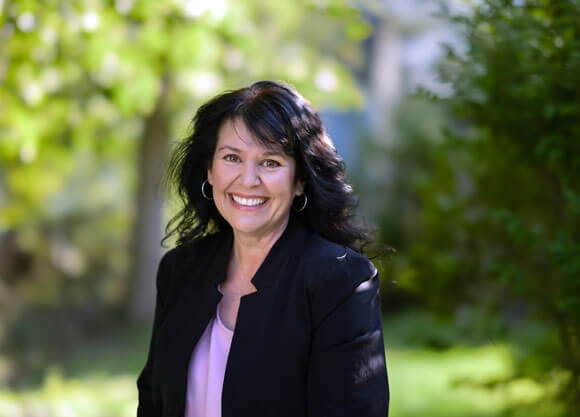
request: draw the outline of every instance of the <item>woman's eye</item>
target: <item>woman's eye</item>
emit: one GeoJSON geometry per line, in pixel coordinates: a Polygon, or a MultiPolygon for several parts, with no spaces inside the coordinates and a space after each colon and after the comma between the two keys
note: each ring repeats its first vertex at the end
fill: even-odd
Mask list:
{"type": "Polygon", "coordinates": [[[268,168],[272,168],[277,167],[281,165],[278,161],[272,160],[265,160],[262,165],[268,168]]]}
{"type": "Polygon", "coordinates": [[[228,154],[224,156],[223,159],[229,162],[238,162],[239,160],[239,156],[234,154],[228,154]]]}

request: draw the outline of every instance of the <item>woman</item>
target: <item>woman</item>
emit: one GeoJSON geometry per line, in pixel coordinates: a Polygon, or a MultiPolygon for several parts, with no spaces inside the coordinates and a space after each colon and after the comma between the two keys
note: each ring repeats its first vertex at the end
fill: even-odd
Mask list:
{"type": "Polygon", "coordinates": [[[248,87],[218,95],[200,108],[194,118],[193,133],[175,150],[168,178],[174,182],[185,206],[168,225],[168,236],[177,235],[177,246],[165,254],[160,263],[157,280],[157,304],[148,360],[138,380],[139,397],[138,416],[232,417],[237,416],[321,416],[386,417],[388,410],[388,393],[376,268],[355,249],[367,241],[367,233],[352,221],[355,200],[345,177],[344,166],[324,130],[320,119],[309,103],[288,85],[263,80],[248,87]]]}

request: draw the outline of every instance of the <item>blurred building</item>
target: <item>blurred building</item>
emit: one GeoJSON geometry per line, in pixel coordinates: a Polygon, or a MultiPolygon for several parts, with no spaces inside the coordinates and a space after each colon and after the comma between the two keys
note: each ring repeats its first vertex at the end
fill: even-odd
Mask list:
{"type": "Polygon", "coordinates": [[[366,103],[365,108],[355,111],[343,112],[328,110],[322,111],[322,116],[339,152],[343,155],[348,167],[356,167],[360,161],[361,141],[368,137],[387,145],[396,139],[394,120],[394,116],[399,104],[404,97],[420,89],[424,89],[439,95],[449,95],[449,87],[438,80],[437,65],[444,52],[442,45],[449,44],[455,47],[459,46],[459,37],[444,15],[464,13],[469,9],[465,3],[454,0],[382,0],[375,3],[375,8],[365,11],[374,28],[372,36],[364,42],[366,61],[365,69],[356,73],[357,79],[365,93],[366,103]]]}

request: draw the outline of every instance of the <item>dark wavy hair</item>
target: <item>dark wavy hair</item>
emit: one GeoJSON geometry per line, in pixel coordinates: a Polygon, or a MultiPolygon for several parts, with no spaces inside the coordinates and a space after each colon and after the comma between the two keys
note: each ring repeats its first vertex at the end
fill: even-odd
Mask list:
{"type": "Polygon", "coordinates": [[[176,191],[183,204],[182,208],[168,223],[164,242],[171,237],[176,237],[178,246],[197,240],[204,236],[230,227],[217,210],[215,204],[202,196],[201,189],[214,155],[219,129],[225,120],[239,118],[260,143],[266,146],[280,147],[287,155],[294,158],[296,166],[296,180],[303,181],[308,203],[303,211],[293,213],[308,227],[329,240],[360,250],[370,239],[367,229],[355,221],[354,212],[357,201],[347,180],[343,161],[336,151],[323,126],[319,115],[307,100],[291,87],[282,83],[270,81],[259,81],[249,86],[217,95],[199,108],[192,121],[193,126],[192,133],[176,146],[172,156],[166,180],[176,191]]]}

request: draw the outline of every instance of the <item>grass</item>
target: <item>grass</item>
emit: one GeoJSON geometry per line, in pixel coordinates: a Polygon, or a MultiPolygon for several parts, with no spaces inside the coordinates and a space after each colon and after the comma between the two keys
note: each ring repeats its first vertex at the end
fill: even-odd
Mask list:
{"type": "Polygon", "coordinates": [[[396,349],[388,350],[388,364],[391,386],[391,417],[416,417],[420,416],[441,417],[479,417],[490,416],[563,417],[561,407],[552,402],[546,401],[548,390],[538,383],[528,378],[510,378],[513,369],[513,359],[507,346],[481,346],[483,347],[454,348],[441,352],[425,350],[408,350],[396,349]]]}
{"type": "Polygon", "coordinates": [[[0,389],[0,417],[134,417],[136,413],[136,377],[145,360],[150,326],[136,328],[125,328],[112,331],[105,337],[100,337],[96,340],[86,341],[71,352],[65,361],[54,362],[45,366],[42,380],[29,382],[18,390],[0,389]]]}
{"type": "MultiPolygon", "coordinates": [[[[508,343],[489,342],[470,346],[452,342],[460,337],[455,331],[422,315],[410,315],[397,317],[384,323],[391,394],[391,417],[566,417],[560,404],[551,400],[550,384],[541,384],[531,379],[516,376],[517,352],[522,352],[508,343]],[[453,347],[444,347],[444,342],[453,347]]],[[[147,345],[148,329],[133,329],[81,347],[72,354],[65,363],[55,363],[45,367],[43,380],[39,384],[18,390],[0,389],[0,417],[123,417],[135,415],[136,403],[135,378],[143,362],[147,345]]]]}
{"type": "Polygon", "coordinates": [[[533,350],[550,340],[550,331],[535,323],[520,323],[515,333],[508,333],[501,339],[489,337],[497,332],[488,328],[482,331],[480,322],[474,317],[462,322],[442,322],[423,312],[410,312],[385,321],[385,341],[387,348],[387,365],[391,387],[390,417],[566,417],[563,405],[554,399],[560,375],[556,373],[541,383],[523,375],[521,371],[523,365],[530,369],[530,362],[537,361],[533,350]]]}
{"type": "Polygon", "coordinates": [[[0,392],[0,415],[4,417],[23,417],[27,416],[60,417],[126,417],[135,415],[136,405],[134,375],[94,376],[94,375],[81,378],[66,377],[57,369],[47,369],[46,377],[41,387],[16,393],[12,392],[0,392]]]}

